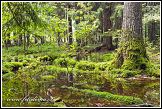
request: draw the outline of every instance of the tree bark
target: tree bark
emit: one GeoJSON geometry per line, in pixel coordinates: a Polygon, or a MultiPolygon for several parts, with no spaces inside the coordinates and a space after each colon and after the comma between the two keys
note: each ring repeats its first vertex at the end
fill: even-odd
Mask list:
{"type": "Polygon", "coordinates": [[[151,21],[148,25],[148,37],[151,43],[152,41],[154,43],[156,39],[156,23],[153,21],[151,21]]]}
{"type": "Polygon", "coordinates": [[[22,33],[21,35],[20,33],[18,41],[18,45],[21,46],[23,41],[22,37],[22,33]]]}
{"type": "Polygon", "coordinates": [[[29,47],[30,43],[30,34],[28,34],[26,35],[27,43],[27,47],[29,47]]]}
{"type": "Polygon", "coordinates": [[[57,43],[59,47],[61,45],[60,42],[61,41],[60,32],[58,32],[57,43]]]}
{"type": "Polygon", "coordinates": [[[37,42],[38,44],[38,39],[35,35],[34,40],[35,45],[37,42]]]}
{"type": "Polygon", "coordinates": [[[7,48],[11,46],[10,33],[8,33],[6,37],[8,38],[5,40],[5,45],[7,49],[9,49],[7,48]]]}
{"type": "MultiPolygon", "coordinates": [[[[72,33],[72,20],[70,16],[68,14],[68,24],[69,22],[68,26],[68,30],[69,34],[68,39],[68,43],[70,46],[73,42],[72,33]]],[[[68,5],[68,9],[72,8],[71,7],[69,3],[68,5]]]]}
{"type": "Polygon", "coordinates": [[[128,2],[124,3],[123,19],[122,30],[123,31],[121,41],[118,50],[117,58],[116,59],[116,63],[117,67],[121,67],[125,69],[131,70],[132,69],[141,69],[145,70],[146,68],[146,64],[148,60],[146,53],[146,51],[143,39],[142,32],[142,7],[140,2],[128,2]]]}
{"type": "MultiPolygon", "coordinates": [[[[112,9],[112,3],[107,3],[107,4],[103,12],[103,31],[106,32],[110,29],[111,29],[112,25],[112,23],[110,19],[112,12],[111,7],[112,9]]],[[[109,35],[107,36],[104,35],[103,44],[104,45],[106,46],[108,50],[112,50],[113,48],[112,40],[112,36],[109,35]]]]}
{"type": "Polygon", "coordinates": [[[41,44],[44,44],[45,42],[45,36],[41,36],[40,40],[41,38],[41,44]]]}

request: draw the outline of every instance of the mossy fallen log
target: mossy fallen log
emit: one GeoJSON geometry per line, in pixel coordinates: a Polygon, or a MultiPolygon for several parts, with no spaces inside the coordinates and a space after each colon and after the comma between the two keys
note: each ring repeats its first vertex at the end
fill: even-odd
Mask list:
{"type": "Polygon", "coordinates": [[[78,91],[92,96],[102,98],[113,101],[118,101],[116,102],[122,103],[127,105],[138,104],[143,104],[143,100],[139,98],[131,96],[126,96],[113,94],[108,92],[103,92],[94,90],[84,89],[78,89],[74,87],[72,87],[62,86],[61,88],[69,89],[70,90],[74,91],[78,91]]]}

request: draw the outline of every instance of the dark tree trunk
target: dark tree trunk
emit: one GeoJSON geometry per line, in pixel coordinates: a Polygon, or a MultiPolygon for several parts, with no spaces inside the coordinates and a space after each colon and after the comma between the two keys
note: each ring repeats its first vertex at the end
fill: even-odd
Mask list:
{"type": "MultiPolygon", "coordinates": [[[[155,43],[156,39],[156,30],[157,24],[156,26],[157,23],[153,20],[152,22],[151,20],[148,24],[148,37],[150,42],[155,43]]],[[[157,5],[159,5],[155,2],[148,2],[146,5],[153,7],[157,5]]]]}
{"type": "Polygon", "coordinates": [[[39,42],[38,41],[37,37],[34,37],[34,42],[35,44],[39,42]]]}
{"type": "MultiPolygon", "coordinates": [[[[110,19],[112,12],[111,7],[112,9],[112,3],[107,3],[107,5],[104,10],[103,13],[103,31],[106,32],[110,29],[112,28],[112,23],[110,19]]],[[[103,44],[104,45],[106,46],[108,50],[109,50],[113,49],[112,38],[113,37],[109,35],[107,36],[104,35],[103,44]]]]}
{"type": "Polygon", "coordinates": [[[26,34],[24,32],[24,52],[26,52],[26,34]]]}
{"type": "MultiPolygon", "coordinates": [[[[123,14],[123,10],[121,13],[121,16],[115,15],[114,25],[113,28],[116,29],[121,29],[122,28],[122,24],[123,14]]],[[[122,5],[124,3],[118,2],[120,3],[116,3],[115,5],[122,5]]],[[[113,10],[115,10],[114,8],[113,10]]]]}
{"type": "Polygon", "coordinates": [[[148,26],[148,37],[151,43],[152,41],[154,43],[156,39],[156,22],[153,21],[149,23],[148,26]]]}
{"type": "Polygon", "coordinates": [[[146,63],[148,59],[146,53],[145,45],[144,45],[142,33],[142,7],[140,2],[125,2],[124,7],[123,15],[123,19],[122,30],[123,30],[122,37],[119,47],[116,61],[117,63],[116,62],[117,67],[121,67],[125,69],[141,69],[145,70],[146,68],[146,63]]]}
{"type": "Polygon", "coordinates": [[[27,43],[27,47],[29,47],[30,43],[30,34],[28,34],[26,35],[27,43]]]}
{"type": "Polygon", "coordinates": [[[6,48],[9,49],[7,48],[11,46],[10,34],[9,32],[7,35],[7,39],[5,41],[6,48]]]}
{"type": "Polygon", "coordinates": [[[8,34],[7,45],[8,47],[12,47],[11,46],[10,34],[8,34]]]}
{"type": "MultiPolygon", "coordinates": [[[[18,43],[18,39],[14,39],[13,42],[14,40],[14,45],[16,45],[17,47],[18,43]]],[[[13,35],[14,36],[17,34],[14,32],[13,35]]]]}
{"type": "Polygon", "coordinates": [[[18,45],[21,46],[23,41],[22,37],[22,33],[21,35],[20,33],[18,41],[18,45]]]}
{"type": "MultiPolygon", "coordinates": [[[[81,39],[80,38],[76,38],[76,41],[79,47],[81,44],[81,39]]],[[[77,26],[80,22],[79,18],[77,21],[76,19],[76,24],[77,26]]]]}
{"type": "MultiPolygon", "coordinates": [[[[72,33],[72,20],[70,16],[68,14],[68,24],[69,22],[68,29],[69,34],[68,39],[68,43],[70,46],[73,42],[72,33]]],[[[68,9],[72,8],[71,7],[69,3],[68,5],[68,9]]]]}
{"type": "Polygon", "coordinates": [[[41,36],[40,40],[41,38],[41,44],[44,44],[45,42],[45,36],[41,36]]]}
{"type": "MultiPolygon", "coordinates": [[[[121,11],[121,16],[117,15],[115,15],[115,17],[113,27],[114,30],[121,30],[122,28],[122,23],[123,15],[123,11],[121,11]]],[[[114,43],[114,49],[118,48],[119,41],[118,37],[117,37],[113,39],[114,43]]],[[[123,5],[123,3],[119,2],[120,3],[115,3],[116,6],[121,5],[123,5]]],[[[115,10],[114,8],[113,10],[115,10]]]]}
{"type": "Polygon", "coordinates": [[[60,38],[60,33],[58,32],[57,42],[58,46],[60,46],[61,36],[60,38]]]}
{"type": "MultiPolygon", "coordinates": [[[[103,33],[103,12],[101,12],[99,17],[100,21],[99,30],[100,28],[100,33],[103,33]]],[[[102,38],[100,34],[99,36],[99,42],[103,42],[103,36],[102,38]]]]}

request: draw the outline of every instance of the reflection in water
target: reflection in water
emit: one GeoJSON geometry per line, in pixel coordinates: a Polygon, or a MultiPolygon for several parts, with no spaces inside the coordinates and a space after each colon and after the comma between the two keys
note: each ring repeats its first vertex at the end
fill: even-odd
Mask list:
{"type": "MultiPolygon", "coordinates": [[[[145,103],[151,104],[154,106],[159,106],[160,104],[160,83],[159,79],[155,79],[153,80],[149,79],[143,80],[137,79],[133,79],[129,80],[129,79],[124,82],[125,83],[118,81],[117,82],[115,86],[109,81],[105,81],[102,85],[97,83],[89,84],[87,82],[87,89],[89,88],[90,90],[91,86],[94,86],[98,87],[99,91],[105,91],[110,92],[114,94],[125,95],[137,97],[141,98],[145,103]]],[[[83,106],[81,107],[91,106],[95,107],[100,106],[98,107],[107,106],[111,107],[116,106],[114,107],[120,106],[124,106],[121,104],[113,101],[109,101],[101,98],[93,97],[92,96],[83,94],[83,93],[60,88],[63,85],[65,85],[65,82],[57,80],[56,82],[55,80],[55,87],[52,88],[53,92],[52,95],[55,97],[61,97],[64,101],[65,104],[66,102],[66,106],[74,107],[78,107],[83,106]],[[60,83],[57,83],[58,82],[60,83]]],[[[81,84],[81,85],[74,86],[80,89],[85,88],[85,84],[81,84]]],[[[75,84],[77,84],[77,81],[74,81],[75,84]]]]}

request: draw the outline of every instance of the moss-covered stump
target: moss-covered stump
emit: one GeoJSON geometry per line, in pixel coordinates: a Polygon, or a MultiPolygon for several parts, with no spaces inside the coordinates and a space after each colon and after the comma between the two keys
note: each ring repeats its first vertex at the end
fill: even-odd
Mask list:
{"type": "Polygon", "coordinates": [[[109,100],[116,101],[120,103],[132,105],[130,104],[142,104],[143,102],[144,101],[139,98],[131,96],[125,96],[112,94],[108,92],[102,92],[93,90],[85,89],[78,89],[74,87],[72,87],[62,86],[61,88],[69,89],[70,90],[74,91],[78,91],[92,96],[102,98],[109,100]]]}
{"type": "Polygon", "coordinates": [[[147,65],[148,60],[148,56],[146,55],[146,51],[145,46],[142,39],[139,38],[138,40],[138,38],[134,39],[130,39],[128,38],[129,41],[125,42],[121,42],[120,45],[120,49],[119,47],[116,59],[116,63],[117,67],[121,67],[121,68],[129,70],[138,69],[145,70],[147,65]]]}

